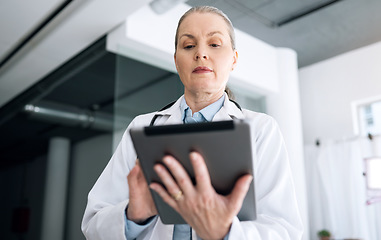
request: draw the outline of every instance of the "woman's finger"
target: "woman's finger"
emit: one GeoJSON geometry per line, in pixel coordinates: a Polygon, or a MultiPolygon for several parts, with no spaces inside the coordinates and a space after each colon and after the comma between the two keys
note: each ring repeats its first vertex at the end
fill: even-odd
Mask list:
{"type": "Polygon", "coordinates": [[[156,164],[154,167],[155,172],[157,173],[163,184],[167,190],[167,191],[170,195],[175,197],[176,196],[178,195],[181,190],[181,194],[182,193],[182,189],[178,186],[177,182],[174,180],[172,176],[163,165],[159,164],[156,164]]]}
{"type": "Polygon", "coordinates": [[[191,152],[190,154],[190,158],[193,168],[195,175],[195,176],[197,187],[201,192],[208,191],[212,188],[209,172],[205,163],[204,159],[199,153],[195,152],[191,152]]]}
{"type": "Polygon", "coordinates": [[[146,182],[142,171],[141,168],[139,161],[139,159],[136,159],[136,163],[135,165],[130,172],[127,177],[129,184],[136,185],[137,185],[143,181],[144,182],[146,182]]]}
{"type": "Polygon", "coordinates": [[[188,174],[182,165],[173,157],[169,155],[163,158],[163,161],[168,168],[175,179],[179,187],[184,193],[189,195],[193,193],[194,189],[193,183],[192,182],[188,174]]]}
{"type": "Polygon", "coordinates": [[[157,214],[157,211],[153,201],[145,179],[139,165],[135,165],[128,175],[127,177],[129,188],[129,202],[127,210],[127,218],[135,222],[139,222],[143,221],[149,217],[157,214]]]}
{"type": "Polygon", "coordinates": [[[253,179],[252,175],[248,174],[246,174],[238,179],[232,191],[229,196],[230,201],[229,205],[236,216],[237,213],[238,215],[238,213],[241,208],[242,204],[251,184],[253,179]]]}
{"type": "Polygon", "coordinates": [[[143,182],[146,183],[146,179],[145,178],[141,167],[139,163],[140,162],[137,162],[136,167],[137,175],[137,179],[139,182],[143,182]]]}
{"type": "Polygon", "coordinates": [[[178,211],[178,208],[177,201],[171,196],[169,194],[159,183],[151,183],[150,186],[150,188],[156,192],[166,203],[177,211],[178,211]]]}
{"type": "Polygon", "coordinates": [[[138,183],[138,176],[140,169],[139,171],[139,166],[135,165],[130,172],[127,177],[128,183],[131,185],[137,185],[138,183]]]}

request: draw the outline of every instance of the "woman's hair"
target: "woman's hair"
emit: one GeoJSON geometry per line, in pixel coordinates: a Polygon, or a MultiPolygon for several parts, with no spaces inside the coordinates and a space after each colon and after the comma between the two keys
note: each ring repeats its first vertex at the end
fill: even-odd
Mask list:
{"type": "Polygon", "coordinates": [[[183,14],[178,23],[178,25],[176,30],[175,41],[175,51],[177,50],[178,40],[178,31],[181,24],[184,19],[189,15],[196,12],[199,13],[213,13],[218,15],[222,17],[226,23],[228,27],[228,30],[233,50],[235,50],[235,35],[233,26],[229,18],[220,10],[214,7],[210,6],[196,6],[198,7],[193,7],[183,14]]]}
{"type": "Polygon", "coordinates": [[[226,85],[225,87],[225,91],[228,96],[229,99],[231,100],[235,100],[235,96],[232,90],[226,85]]]}

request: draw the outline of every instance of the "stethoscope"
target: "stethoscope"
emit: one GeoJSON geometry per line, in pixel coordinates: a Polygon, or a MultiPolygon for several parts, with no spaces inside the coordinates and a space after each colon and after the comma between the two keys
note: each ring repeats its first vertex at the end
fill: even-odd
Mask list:
{"type": "MultiPolygon", "coordinates": [[[[163,116],[163,114],[155,114],[151,121],[149,126],[154,126],[154,124],[156,120],[159,116],[163,116]]],[[[169,108],[173,105],[174,105],[176,101],[174,101],[165,106],[157,112],[160,112],[165,110],[169,108]]],[[[233,100],[230,99],[228,100],[235,104],[237,108],[241,111],[242,111],[242,109],[238,103],[233,100]]]]}

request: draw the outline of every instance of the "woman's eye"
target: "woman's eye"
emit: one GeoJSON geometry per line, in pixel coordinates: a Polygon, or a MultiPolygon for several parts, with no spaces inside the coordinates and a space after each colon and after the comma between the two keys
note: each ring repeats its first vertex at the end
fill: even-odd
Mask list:
{"type": "Polygon", "coordinates": [[[183,48],[185,49],[191,49],[195,46],[193,45],[188,45],[183,48]]]}
{"type": "Polygon", "coordinates": [[[217,44],[210,44],[211,47],[219,47],[221,45],[217,44]]]}

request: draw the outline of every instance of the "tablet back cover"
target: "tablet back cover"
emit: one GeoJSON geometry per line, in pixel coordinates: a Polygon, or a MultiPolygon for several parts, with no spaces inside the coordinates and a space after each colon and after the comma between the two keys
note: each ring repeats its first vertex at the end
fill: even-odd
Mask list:
{"type": "MultiPolygon", "coordinates": [[[[229,121],[189,124],[156,126],[140,128],[135,128],[130,130],[131,137],[146,179],[149,185],[152,181],[162,183],[153,169],[154,164],[162,162],[162,158],[167,154],[174,156],[184,167],[194,182],[194,173],[189,158],[190,151],[197,151],[203,156],[207,165],[213,186],[218,193],[224,195],[229,194],[234,187],[236,180],[243,175],[248,173],[253,175],[253,165],[250,132],[250,127],[247,122],[239,120],[240,121],[229,121]]],[[[177,212],[164,202],[158,194],[151,190],[154,201],[160,216],[163,223],[168,224],[182,224],[186,222],[183,219],[177,212]]],[[[242,221],[256,220],[256,210],[254,188],[254,183],[252,182],[239,213],[238,218],[242,221]]]]}

